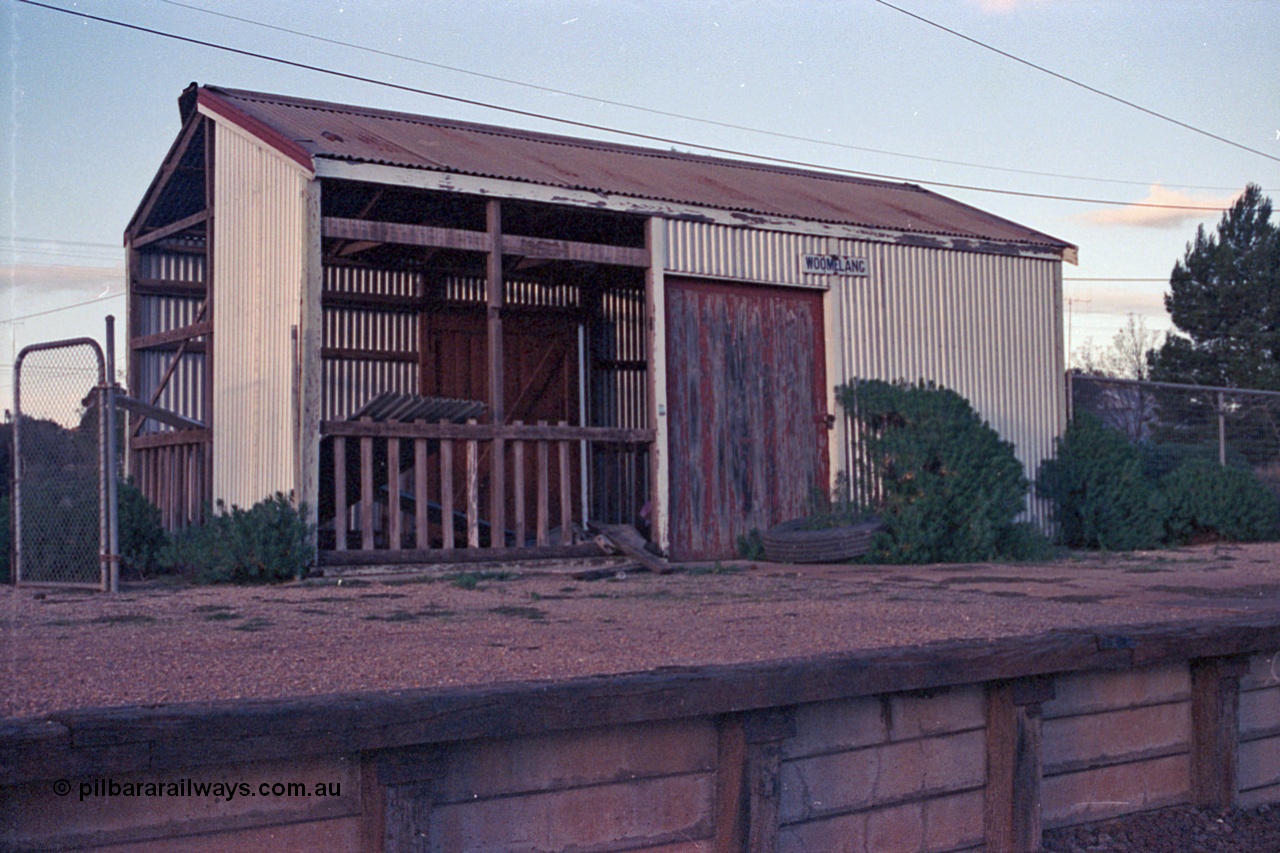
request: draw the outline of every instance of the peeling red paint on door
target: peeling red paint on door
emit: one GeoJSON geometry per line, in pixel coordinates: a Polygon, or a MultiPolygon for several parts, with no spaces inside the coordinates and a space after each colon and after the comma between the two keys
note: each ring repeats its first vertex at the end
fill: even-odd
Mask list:
{"type": "Polygon", "coordinates": [[[671,504],[671,552],[678,559],[733,556],[738,536],[805,514],[815,489],[824,492],[828,489],[825,369],[821,293],[668,278],[666,295],[671,504]]]}

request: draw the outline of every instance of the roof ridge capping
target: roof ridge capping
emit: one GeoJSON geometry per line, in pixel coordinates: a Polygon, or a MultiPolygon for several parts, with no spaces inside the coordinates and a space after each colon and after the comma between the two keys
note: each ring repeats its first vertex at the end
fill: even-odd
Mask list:
{"type": "Polygon", "coordinates": [[[205,85],[200,90],[257,123],[273,130],[292,147],[309,150],[310,157],[406,167],[594,191],[732,211],[919,234],[946,236],[968,241],[1048,247],[1075,264],[1076,245],[912,183],[885,181],[826,171],[618,143],[291,96],[205,85]],[[420,137],[400,136],[389,128],[382,137],[374,127],[363,128],[359,141],[329,135],[317,122],[299,117],[300,111],[337,114],[357,123],[359,119],[396,122],[506,140],[515,143],[498,149],[478,143],[473,150],[432,150],[428,157],[420,137]],[[646,166],[623,175],[616,167],[621,161],[592,160],[592,155],[651,158],[671,162],[680,175],[664,175],[646,166]],[[559,161],[529,155],[528,145],[552,145],[591,153],[559,161]],[[715,169],[729,169],[760,176],[731,182],[713,174],[715,169]],[[782,183],[785,178],[827,182],[833,191],[782,183]],[[501,162],[484,160],[496,154],[501,162]]]}

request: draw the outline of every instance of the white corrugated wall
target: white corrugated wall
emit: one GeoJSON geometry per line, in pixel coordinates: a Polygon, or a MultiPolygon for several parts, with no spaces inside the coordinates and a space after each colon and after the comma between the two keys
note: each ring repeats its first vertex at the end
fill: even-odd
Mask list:
{"type": "Polygon", "coordinates": [[[300,324],[308,245],[306,197],[309,174],[303,168],[233,126],[218,121],[215,150],[213,285],[214,336],[213,463],[213,499],[246,508],[277,491],[289,494],[295,487],[295,343],[292,332],[300,324]]]}
{"type": "Polygon", "coordinates": [[[826,237],[795,233],[739,228],[680,220],[667,220],[667,271],[738,281],[823,288],[829,282],[825,277],[801,274],[800,257],[806,253],[824,254],[835,250],[827,248],[832,241],[826,237]]]}
{"type": "MultiPolygon", "coordinates": [[[[667,272],[770,284],[830,287],[826,307],[828,385],[833,387],[853,379],[930,380],[961,393],[1002,437],[1012,442],[1030,480],[1042,459],[1052,456],[1054,440],[1065,426],[1065,389],[1062,351],[1061,260],[1021,257],[769,232],[690,222],[668,222],[667,272]],[[869,268],[867,277],[801,275],[801,255],[807,252],[866,257],[869,268]]],[[[843,418],[838,418],[832,444],[833,470],[848,470],[850,448],[843,418]]],[[[1046,509],[1035,499],[1029,501],[1030,515],[1043,523],[1046,509]]]]}

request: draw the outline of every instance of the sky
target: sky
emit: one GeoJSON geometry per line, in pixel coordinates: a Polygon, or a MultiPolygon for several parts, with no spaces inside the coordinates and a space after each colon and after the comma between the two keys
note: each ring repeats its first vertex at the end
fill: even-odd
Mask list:
{"type": "MultiPolygon", "coordinates": [[[[1169,273],[1202,223],[1212,231],[1221,212],[1135,207],[1141,203],[1226,207],[1248,182],[1280,192],[1280,11],[1275,0],[946,0],[823,0],[217,0],[46,0],[50,6],[437,94],[675,140],[674,147],[697,152],[700,145],[907,180],[1078,245],[1079,266],[1064,266],[1068,349],[1107,344],[1132,313],[1157,332],[1171,327],[1163,304],[1169,273]],[[975,40],[1115,97],[1107,98],[981,46],[975,40]],[[1220,141],[1149,113],[1158,114],[1233,142],[1220,141]]],[[[86,335],[102,340],[106,314],[125,314],[122,232],[179,130],[177,97],[190,81],[631,143],[636,139],[307,70],[8,0],[0,2],[0,409],[12,407],[14,357],[28,343],[86,335]]]]}

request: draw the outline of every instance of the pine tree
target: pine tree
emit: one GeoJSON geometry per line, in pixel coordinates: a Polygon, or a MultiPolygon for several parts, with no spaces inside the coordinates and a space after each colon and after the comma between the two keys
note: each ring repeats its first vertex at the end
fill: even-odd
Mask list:
{"type": "Polygon", "coordinates": [[[1181,335],[1171,334],[1160,349],[1150,351],[1151,379],[1194,384],[1280,390],[1280,228],[1271,222],[1272,204],[1257,185],[1250,184],[1210,235],[1200,225],[1182,260],[1174,265],[1164,303],[1181,335]]]}

